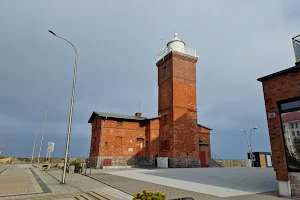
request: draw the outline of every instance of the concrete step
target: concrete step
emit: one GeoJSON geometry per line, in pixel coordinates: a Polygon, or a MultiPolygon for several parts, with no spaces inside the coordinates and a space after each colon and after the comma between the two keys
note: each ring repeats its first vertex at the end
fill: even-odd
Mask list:
{"type": "Polygon", "coordinates": [[[94,197],[87,193],[83,194],[82,194],[75,197],[75,199],[80,200],[101,200],[103,199],[99,199],[94,197]]]}
{"type": "Polygon", "coordinates": [[[210,159],[209,157],[208,162],[209,167],[224,167],[222,165],[215,160],[211,158],[210,159]]]}
{"type": "Polygon", "coordinates": [[[87,199],[80,195],[77,196],[75,196],[74,199],[79,200],[85,200],[87,199]]]}
{"type": "Polygon", "coordinates": [[[88,192],[88,194],[92,196],[98,200],[106,200],[108,199],[94,192],[88,192]]]}
{"type": "Polygon", "coordinates": [[[103,197],[108,200],[116,200],[118,199],[108,194],[104,193],[100,191],[91,191],[94,193],[98,195],[103,197]]]}

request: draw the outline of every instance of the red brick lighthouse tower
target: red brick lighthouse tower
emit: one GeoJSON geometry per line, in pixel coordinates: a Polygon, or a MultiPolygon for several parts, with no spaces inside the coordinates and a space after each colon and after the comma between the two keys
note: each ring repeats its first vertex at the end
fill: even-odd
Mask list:
{"type": "Polygon", "coordinates": [[[186,47],[185,43],[178,38],[178,34],[175,33],[174,39],[168,43],[166,48],[158,55],[158,62],[156,63],[158,70],[158,99],[158,113],[161,117],[160,124],[160,131],[159,135],[160,143],[160,157],[168,157],[169,161],[169,167],[200,167],[198,130],[197,117],[196,88],[196,63],[198,59],[196,55],[196,51],[186,47]]]}

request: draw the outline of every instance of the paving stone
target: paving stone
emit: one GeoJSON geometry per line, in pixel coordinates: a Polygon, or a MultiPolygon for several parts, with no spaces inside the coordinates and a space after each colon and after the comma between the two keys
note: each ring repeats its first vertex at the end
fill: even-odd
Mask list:
{"type": "Polygon", "coordinates": [[[176,188],[162,185],[143,181],[128,178],[104,173],[98,174],[92,174],[91,177],[103,182],[127,193],[134,195],[140,192],[144,189],[156,192],[158,191],[166,194],[168,199],[173,199],[187,197],[191,197],[197,200],[219,200],[223,199],[230,200],[244,200],[242,199],[251,200],[267,200],[272,199],[277,200],[281,200],[284,198],[276,197],[277,193],[259,194],[243,195],[239,196],[229,197],[223,198],[211,195],[204,194],[176,188]]]}

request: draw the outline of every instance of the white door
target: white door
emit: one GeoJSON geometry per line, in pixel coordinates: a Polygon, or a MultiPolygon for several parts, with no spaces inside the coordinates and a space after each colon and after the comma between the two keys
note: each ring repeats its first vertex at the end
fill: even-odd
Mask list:
{"type": "Polygon", "coordinates": [[[267,165],[267,167],[271,167],[272,166],[271,155],[266,155],[267,165]]]}

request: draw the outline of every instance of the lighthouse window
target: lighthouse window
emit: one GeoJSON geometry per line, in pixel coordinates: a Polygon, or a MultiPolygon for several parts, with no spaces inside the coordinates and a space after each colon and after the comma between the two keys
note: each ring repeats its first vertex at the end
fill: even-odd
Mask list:
{"type": "Polygon", "coordinates": [[[163,77],[165,77],[167,72],[166,70],[166,66],[164,66],[162,74],[163,74],[163,77]]]}

